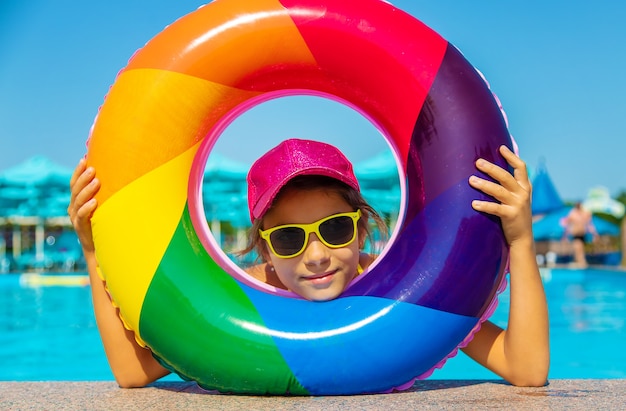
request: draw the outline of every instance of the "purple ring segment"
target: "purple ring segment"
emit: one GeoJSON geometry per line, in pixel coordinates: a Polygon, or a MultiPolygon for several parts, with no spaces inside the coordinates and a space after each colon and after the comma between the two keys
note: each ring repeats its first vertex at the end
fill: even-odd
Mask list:
{"type": "Polygon", "coordinates": [[[398,300],[457,314],[479,317],[491,302],[506,269],[508,250],[502,231],[499,219],[474,211],[471,206],[472,199],[488,199],[486,195],[470,187],[467,179],[477,172],[474,161],[481,157],[507,168],[497,149],[501,145],[512,147],[511,138],[500,109],[493,95],[480,75],[454,46],[449,45],[446,54],[415,125],[406,166],[407,183],[406,210],[397,238],[384,259],[375,266],[370,273],[347,290],[345,296],[369,295],[398,300]]]}

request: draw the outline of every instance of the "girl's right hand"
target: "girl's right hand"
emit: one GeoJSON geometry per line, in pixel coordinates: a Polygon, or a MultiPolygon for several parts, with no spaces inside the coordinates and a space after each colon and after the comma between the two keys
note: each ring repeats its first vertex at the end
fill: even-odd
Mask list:
{"type": "Polygon", "coordinates": [[[86,160],[82,158],[75,169],[70,181],[71,198],[67,211],[73,226],[76,232],[84,252],[94,253],[94,245],[91,224],[91,218],[97,206],[96,200],[94,197],[100,187],[100,182],[95,176],[95,168],[86,166],[86,160]]]}

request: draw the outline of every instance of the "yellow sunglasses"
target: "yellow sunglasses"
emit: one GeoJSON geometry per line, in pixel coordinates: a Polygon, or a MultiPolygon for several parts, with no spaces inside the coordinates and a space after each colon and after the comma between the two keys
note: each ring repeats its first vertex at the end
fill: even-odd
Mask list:
{"type": "Polygon", "coordinates": [[[354,212],[340,213],[329,216],[309,224],[291,224],[278,226],[265,230],[259,230],[259,234],[268,244],[273,254],[280,258],[292,258],[301,254],[306,248],[310,234],[315,233],[322,243],[330,248],[339,248],[344,247],[352,243],[356,238],[358,221],[362,215],[360,209],[354,212]]]}

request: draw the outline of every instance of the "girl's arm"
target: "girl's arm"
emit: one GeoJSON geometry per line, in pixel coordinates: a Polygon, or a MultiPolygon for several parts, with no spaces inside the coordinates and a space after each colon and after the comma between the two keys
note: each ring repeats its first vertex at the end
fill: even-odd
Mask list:
{"type": "Polygon", "coordinates": [[[486,322],[463,351],[479,363],[513,384],[521,386],[541,386],[546,384],[549,367],[549,330],[546,298],[536,260],[532,230],[531,195],[531,186],[528,177],[525,163],[506,147],[502,146],[499,151],[514,170],[513,175],[500,167],[482,159],[477,160],[477,168],[496,180],[499,184],[474,176],[470,178],[471,186],[495,198],[499,202],[481,201],[475,200],[472,205],[475,210],[500,217],[506,240],[510,248],[510,309],[507,329],[503,330],[490,322],[486,322]]]}
{"type": "Polygon", "coordinates": [[[94,311],[98,327],[110,367],[118,384],[124,388],[144,386],[170,373],[156,361],[149,350],[141,347],[136,343],[133,332],[126,329],[119,316],[119,311],[114,307],[102,281],[97,272],[97,264],[91,226],[91,217],[97,206],[95,195],[100,187],[99,180],[95,176],[95,171],[92,167],[87,168],[85,160],[81,159],[73,174],[70,182],[71,198],[68,213],[80,241],[87,265],[91,286],[94,311]]]}

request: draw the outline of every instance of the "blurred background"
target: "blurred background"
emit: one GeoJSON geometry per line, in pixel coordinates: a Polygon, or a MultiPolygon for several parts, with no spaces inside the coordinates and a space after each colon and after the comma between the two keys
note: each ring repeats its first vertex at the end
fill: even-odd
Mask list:
{"type": "MultiPolygon", "coordinates": [[[[392,0],[393,4],[425,22],[464,53],[470,62],[483,72],[507,113],[511,133],[516,139],[536,185],[533,212],[537,221],[536,234],[541,262],[566,261],[571,249],[562,233],[562,219],[574,203],[584,201],[590,208],[603,237],[586,246],[593,262],[612,264],[620,261],[623,208],[614,204],[626,202],[626,180],[622,158],[626,148],[626,125],[618,120],[626,110],[626,80],[621,71],[626,54],[619,52],[626,35],[626,7],[618,2],[596,4],[579,0],[561,4],[532,1],[514,5],[491,0],[461,4],[451,1],[392,0]]],[[[133,53],[173,21],[205,3],[197,0],[155,1],[68,2],[62,7],[53,2],[7,0],[0,2],[0,271],[81,268],[81,260],[65,211],[69,202],[68,183],[72,168],[84,153],[88,131],[111,83],[133,53]]],[[[240,116],[222,135],[212,152],[205,180],[205,210],[215,236],[227,247],[241,242],[241,230],[246,228],[243,176],[254,159],[283,138],[298,137],[328,141],[340,147],[356,165],[368,195],[393,225],[399,205],[396,168],[386,143],[376,128],[358,113],[338,103],[317,97],[295,96],[265,102],[240,116]]]]}

